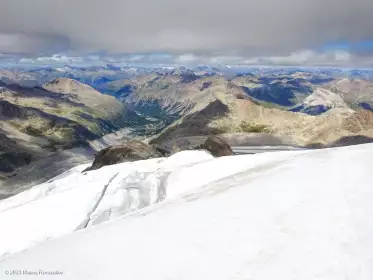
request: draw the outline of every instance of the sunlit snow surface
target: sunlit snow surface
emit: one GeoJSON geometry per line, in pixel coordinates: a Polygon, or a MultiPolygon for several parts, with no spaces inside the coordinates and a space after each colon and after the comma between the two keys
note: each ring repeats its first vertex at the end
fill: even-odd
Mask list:
{"type": "MultiPolygon", "coordinates": [[[[58,270],[64,273],[59,279],[137,279],[141,280],[174,279],[203,279],[308,280],[373,279],[373,184],[371,178],[373,162],[373,144],[324,150],[269,153],[213,159],[208,153],[197,151],[183,152],[168,158],[121,164],[82,174],[83,166],[70,171],[53,182],[47,183],[0,203],[0,254],[13,253],[29,248],[29,250],[12,255],[4,255],[0,265],[0,279],[7,279],[5,271],[11,269],[46,270],[58,270]],[[53,238],[36,247],[48,238],[53,238]],[[85,227],[89,228],[69,234],[85,227]]],[[[29,275],[19,275],[16,279],[30,279],[29,275]]]]}

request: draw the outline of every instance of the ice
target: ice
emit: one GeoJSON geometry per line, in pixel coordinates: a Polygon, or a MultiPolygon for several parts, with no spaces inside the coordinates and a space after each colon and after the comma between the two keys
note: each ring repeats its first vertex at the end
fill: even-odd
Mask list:
{"type": "MultiPolygon", "coordinates": [[[[108,279],[155,280],[178,279],[205,279],[224,280],[228,279],[283,280],[338,280],[342,279],[373,280],[373,203],[373,187],[370,174],[373,163],[373,144],[321,150],[270,153],[209,159],[204,156],[194,162],[172,168],[167,165],[167,158],[106,167],[86,175],[71,175],[76,180],[82,176],[89,186],[75,186],[6,211],[12,212],[19,208],[18,215],[12,214],[13,222],[19,219],[21,225],[27,221],[24,217],[28,210],[32,213],[27,218],[41,226],[40,230],[46,237],[51,230],[39,220],[47,210],[57,216],[57,208],[67,209],[71,205],[74,209],[67,211],[50,225],[60,227],[58,234],[68,233],[67,226],[83,217],[84,208],[92,210],[90,201],[98,202],[92,197],[104,188],[95,187],[102,176],[106,178],[100,184],[119,172],[128,172],[114,178],[96,209],[115,209],[129,203],[126,212],[115,211],[118,215],[109,221],[105,217],[97,218],[107,222],[49,240],[26,251],[6,257],[0,262],[0,279],[14,279],[5,275],[5,271],[14,268],[49,271],[56,270],[63,272],[61,279],[83,280],[108,279]],[[157,175],[163,176],[162,170],[168,170],[166,199],[157,203],[157,175]],[[155,202],[137,211],[147,201],[155,202]],[[120,200],[126,196],[133,196],[130,200],[120,200]],[[145,196],[140,192],[142,188],[147,191],[145,196]],[[38,205],[38,211],[29,205],[38,205]],[[42,200],[52,200],[44,204],[42,200]]],[[[14,252],[23,247],[13,248],[21,241],[27,244],[27,234],[16,232],[17,227],[9,223],[12,228],[8,235],[4,235],[4,213],[0,213],[2,249],[6,241],[13,243],[7,247],[14,252]]],[[[21,275],[16,279],[29,279],[29,276],[21,275]]],[[[69,177],[64,177],[65,183],[70,182],[69,177]]]]}
{"type": "Polygon", "coordinates": [[[64,235],[83,228],[92,226],[161,201],[166,198],[166,178],[172,171],[186,165],[195,164],[213,159],[211,155],[204,151],[192,151],[176,154],[168,158],[158,158],[142,161],[130,162],[104,167],[98,170],[81,173],[88,165],[78,166],[42,184],[8,199],[0,201],[0,256],[10,254],[21,251],[49,239],[64,235]]]}

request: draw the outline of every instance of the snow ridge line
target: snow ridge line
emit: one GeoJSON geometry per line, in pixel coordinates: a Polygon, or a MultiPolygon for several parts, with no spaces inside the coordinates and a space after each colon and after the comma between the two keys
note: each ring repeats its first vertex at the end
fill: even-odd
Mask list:
{"type": "Polygon", "coordinates": [[[107,189],[114,179],[118,176],[120,172],[117,172],[116,174],[111,177],[106,185],[104,186],[102,191],[97,201],[91,210],[91,211],[88,212],[87,217],[75,230],[75,231],[86,228],[88,225],[91,219],[91,216],[98,207],[103,198],[105,194],[107,189]]]}

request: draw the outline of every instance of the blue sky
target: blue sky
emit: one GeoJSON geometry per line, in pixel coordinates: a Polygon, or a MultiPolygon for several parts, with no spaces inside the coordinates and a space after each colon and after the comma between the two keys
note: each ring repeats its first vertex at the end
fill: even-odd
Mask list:
{"type": "Polygon", "coordinates": [[[323,51],[328,51],[341,50],[353,52],[373,52],[373,41],[367,40],[368,41],[352,42],[344,41],[332,43],[328,43],[322,46],[321,49],[323,51]]]}

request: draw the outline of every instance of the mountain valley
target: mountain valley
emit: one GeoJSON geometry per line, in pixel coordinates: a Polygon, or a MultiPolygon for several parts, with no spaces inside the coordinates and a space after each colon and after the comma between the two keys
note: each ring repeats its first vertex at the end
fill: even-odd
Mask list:
{"type": "MultiPolygon", "coordinates": [[[[9,196],[12,188],[20,190],[45,181],[79,163],[91,161],[95,153],[111,145],[117,145],[131,139],[141,140],[171,152],[186,149],[201,143],[210,135],[235,135],[244,134],[261,136],[264,144],[269,136],[275,137],[278,145],[285,143],[293,146],[315,148],[370,142],[373,137],[372,87],[373,82],[356,77],[344,78],[338,71],[334,76],[327,72],[297,69],[269,69],[259,72],[254,69],[232,75],[223,69],[211,68],[194,68],[159,69],[129,67],[125,68],[111,66],[102,68],[78,68],[68,67],[56,69],[2,70],[0,93],[1,146],[0,167],[3,188],[9,196]],[[26,179],[35,166],[44,166],[46,172],[37,172],[29,183],[26,179]],[[91,81],[89,86],[80,81],[91,81]]],[[[260,141],[256,140],[254,145],[260,145],[260,141]]]]}

